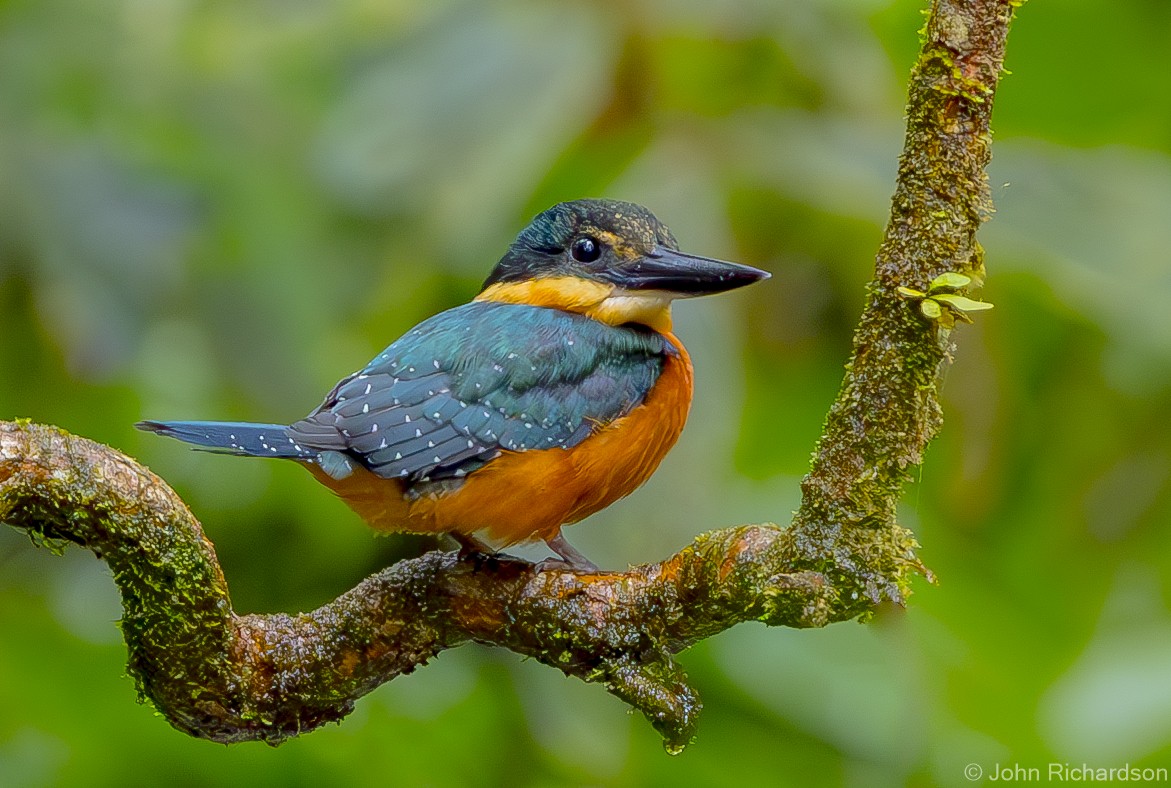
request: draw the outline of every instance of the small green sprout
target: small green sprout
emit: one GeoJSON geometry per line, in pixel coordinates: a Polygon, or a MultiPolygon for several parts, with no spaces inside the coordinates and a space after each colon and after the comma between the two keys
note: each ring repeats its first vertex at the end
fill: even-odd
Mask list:
{"type": "Polygon", "coordinates": [[[919,310],[924,317],[948,329],[953,328],[956,320],[969,323],[973,322],[968,312],[987,310],[993,308],[993,304],[968,298],[954,292],[971,284],[971,277],[957,272],[946,272],[933,279],[926,293],[910,288],[899,286],[896,291],[901,295],[918,302],[919,310]]]}

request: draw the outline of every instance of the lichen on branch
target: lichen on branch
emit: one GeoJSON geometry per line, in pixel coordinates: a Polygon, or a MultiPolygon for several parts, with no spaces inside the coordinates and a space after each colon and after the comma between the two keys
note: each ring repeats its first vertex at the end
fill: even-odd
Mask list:
{"type": "Polygon", "coordinates": [[[673,752],[690,742],[702,704],[673,657],[684,648],[746,620],[774,626],[813,627],[865,615],[884,599],[902,603],[919,565],[913,535],[895,522],[895,506],[907,476],[941,425],[935,383],[950,342],[946,327],[927,319],[898,289],[930,293],[930,283],[949,271],[978,282],[984,273],[975,232],[991,210],[984,168],[989,158],[989,121],[1014,3],[1003,0],[935,0],[909,90],[907,136],[888,225],[840,394],[833,404],[802,490],[802,504],[790,526],[748,525],[706,533],[671,558],[618,573],[579,574],[537,568],[517,559],[435,552],[390,566],[318,610],[303,614],[236,615],[213,548],[192,513],[163,481],[128,456],[52,427],[0,421],[0,521],[27,531],[40,541],[81,544],[108,562],[122,596],[129,671],[140,691],[174,726],[192,735],[225,742],[259,739],[275,743],[344,717],[359,697],[446,649],[471,641],[509,648],[589,682],[596,682],[647,716],[673,752]]]}

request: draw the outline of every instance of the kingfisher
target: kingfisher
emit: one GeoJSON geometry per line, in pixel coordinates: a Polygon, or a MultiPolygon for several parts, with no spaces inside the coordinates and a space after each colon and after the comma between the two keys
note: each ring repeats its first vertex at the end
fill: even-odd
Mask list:
{"type": "Polygon", "coordinates": [[[560,203],[537,215],[509,246],[472,302],[444,311],[418,324],[359,370],[339,381],[310,415],[291,424],[202,421],[142,421],[135,426],[213,451],[246,456],[284,458],[300,462],[376,531],[449,534],[466,550],[483,552],[541,539],[557,557],[539,565],[591,572],[598,568],[564,538],[561,527],[580,521],[634,491],[647,480],[682,433],[692,400],[693,370],[688,352],[672,331],[671,306],[674,299],[722,293],[769,277],[755,267],[681,253],[672,233],[646,208],[629,202],[585,199],[560,203]]]}

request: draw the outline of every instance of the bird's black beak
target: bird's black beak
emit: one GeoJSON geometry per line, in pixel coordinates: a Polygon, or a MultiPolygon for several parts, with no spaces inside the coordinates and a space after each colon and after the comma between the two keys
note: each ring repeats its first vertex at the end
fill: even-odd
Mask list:
{"type": "Polygon", "coordinates": [[[656,245],[652,251],[636,260],[611,267],[602,276],[612,283],[627,290],[660,290],[686,297],[714,294],[738,288],[770,277],[768,272],[750,266],[687,254],[656,245]]]}

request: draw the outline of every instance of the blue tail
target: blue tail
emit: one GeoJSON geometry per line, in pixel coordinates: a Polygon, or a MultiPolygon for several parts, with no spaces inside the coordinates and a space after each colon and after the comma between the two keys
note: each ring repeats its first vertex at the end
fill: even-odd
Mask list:
{"type": "Polygon", "coordinates": [[[247,456],[310,459],[317,457],[317,452],[297,444],[290,436],[286,427],[281,425],[237,422],[189,421],[142,421],[134,425],[140,429],[171,437],[198,446],[225,453],[247,456]]]}

